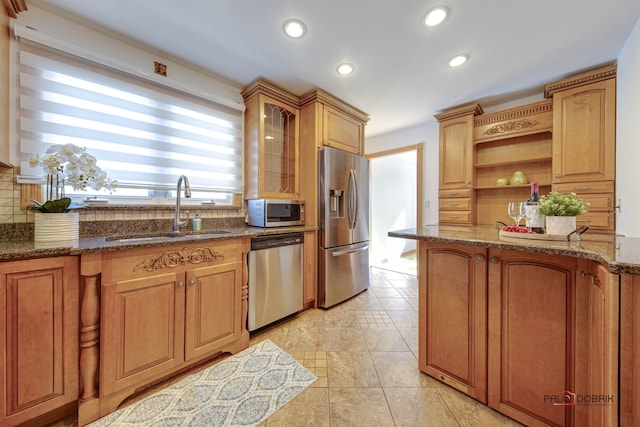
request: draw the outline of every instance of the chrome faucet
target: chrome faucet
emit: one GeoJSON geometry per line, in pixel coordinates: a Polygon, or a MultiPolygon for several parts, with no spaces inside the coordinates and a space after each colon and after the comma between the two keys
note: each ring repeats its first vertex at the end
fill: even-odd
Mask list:
{"type": "Polygon", "coordinates": [[[173,233],[178,233],[180,228],[185,226],[188,222],[189,218],[189,210],[186,211],[187,216],[185,220],[180,219],[181,194],[181,185],[183,181],[185,186],[184,190],[184,194],[186,198],[190,198],[191,194],[188,177],[181,175],[178,180],[177,185],[177,189],[175,211],[174,215],[173,228],[173,233]]]}

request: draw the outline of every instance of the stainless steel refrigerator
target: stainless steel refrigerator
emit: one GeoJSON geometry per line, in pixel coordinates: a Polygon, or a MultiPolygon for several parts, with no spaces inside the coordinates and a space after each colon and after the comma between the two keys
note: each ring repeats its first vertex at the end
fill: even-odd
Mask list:
{"type": "Polygon", "coordinates": [[[319,277],[318,300],[319,306],[327,308],[345,300],[369,288],[369,159],[334,148],[324,147],[319,150],[319,277]]]}

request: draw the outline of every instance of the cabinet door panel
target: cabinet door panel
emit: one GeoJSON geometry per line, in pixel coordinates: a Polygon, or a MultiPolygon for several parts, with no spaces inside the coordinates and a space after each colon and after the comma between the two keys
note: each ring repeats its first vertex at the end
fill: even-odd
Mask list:
{"type": "Polygon", "coordinates": [[[340,112],[329,107],[325,106],[324,113],[324,137],[323,144],[329,146],[358,154],[362,154],[362,149],[364,137],[364,125],[359,121],[348,117],[340,112]]]}
{"type": "Polygon", "coordinates": [[[419,357],[421,370],[481,401],[486,402],[486,249],[451,245],[431,245],[420,242],[420,263],[426,265],[426,280],[420,284],[420,338],[419,357]]]}
{"type": "Polygon", "coordinates": [[[579,182],[615,179],[615,78],[559,92],[554,94],[553,164],[554,182],[579,182]]]}
{"type": "Polygon", "coordinates": [[[1,414],[6,417],[6,425],[14,425],[44,414],[77,399],[78,393],[77,363],[78,357],[78,279],[77,260],[72,257],[63,257],[6,263],[2,264],[3,283],[0,289],[0,301],[6,302],[6,310],[0,322],[3,344],[6,343],[6,356],[1,368],[4,373],[6,396],[2,398],[5,409],[1,414]]]}
{"type": "Polygon", "coordinates": [[[173,273],[124,281],[113,284],[103,285],[102,332],[102,362],[104,366],[102,378],[102,392],[108,394],[164,372],[182,363],[184,359],[183,343],[184,313],[184,292],[180,291],[178,277],[173,273]]]}
{"type": "Polygon", "coordinates": [[[580,260],[581,278],[578,283],[586,291],[577,294],[582,299],[577,301],[578,307],[585,308],[576,313],[576,393],[580,396],[598,396],[599,405],[576,405],[575,426],[618,426],[618,405],[624,393],[618,394],[618,352],[620,288],[618,275],[611,273],[603,266],[592,261],[580,260]]]}
{"type": "Polygon", "coordinates": [[[513,252],[492,250],[489,255],[493,258],[489,268],[489,326],[489,406],[528,425],[544,423],[561,426],[573,424],[574,406],[555,405],[562,402],[544,396],[560,396],[566,391],[575,391],[575,346],[576,262],[574,258],[554,257],[513,252]]]}
{"type": "Polygon", "coordinates": [[[441,122],[440,126],[440,189],[459,188],[472,188],[473,164],[473,142],[472,138],[473,130],[473,116],[468,116],[441,122]]]}
{"type": "Polygon", "coordinates": [[[240,262],[239,262],[187,271],[186,321],[185,338],[186,360],[203,355],[211,354],[211,351],[235,340],[241,335],[241,292],[242,266],[240,262]]]}

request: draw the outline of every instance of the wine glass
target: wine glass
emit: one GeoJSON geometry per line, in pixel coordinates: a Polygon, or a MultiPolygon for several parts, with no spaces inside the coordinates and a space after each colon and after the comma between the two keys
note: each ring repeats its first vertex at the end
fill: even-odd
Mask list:
{"type": "Polygon", "coordinates": [[[529,207],[525,201],[525,218],[527,227],[531,232],[531,228],[530,224],[532,223],[536,216],[537,212],[537,206],[534,205],[529,207]]]}
{"type": "Polygon", "coordinates": [[[508,215],[513,219],[515,224],[518,226],[520,225],[520,221],[525,217],[525,202],[508,202],[508,215]]]}

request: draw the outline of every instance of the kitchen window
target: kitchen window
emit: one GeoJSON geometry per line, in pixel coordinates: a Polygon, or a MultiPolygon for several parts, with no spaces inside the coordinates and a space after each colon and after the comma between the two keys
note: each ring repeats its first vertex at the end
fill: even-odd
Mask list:
{"type": "MultiPolygon", "coordinates": [[[[98,159],[98,165],[118,182],[118,189],[111,195],[102,191],[93,195],[115,202],[167,203],[174,194],[178,176],[185,174],[189,179],[194,199],[229,204],[242,189],[242,111],[168,87],[49,48],[21,40],[19,53],[20,167],[22,175],[38,175],[40,171],[29,166],[28,160],[36,154],[45,152],[48,145],[70,143],[86,147],[88,152],[98,159]]],[[[93,194],[87,192],[73,193],[72,187],[67,187],[67,195],[83,198],[93,194]]]]}

